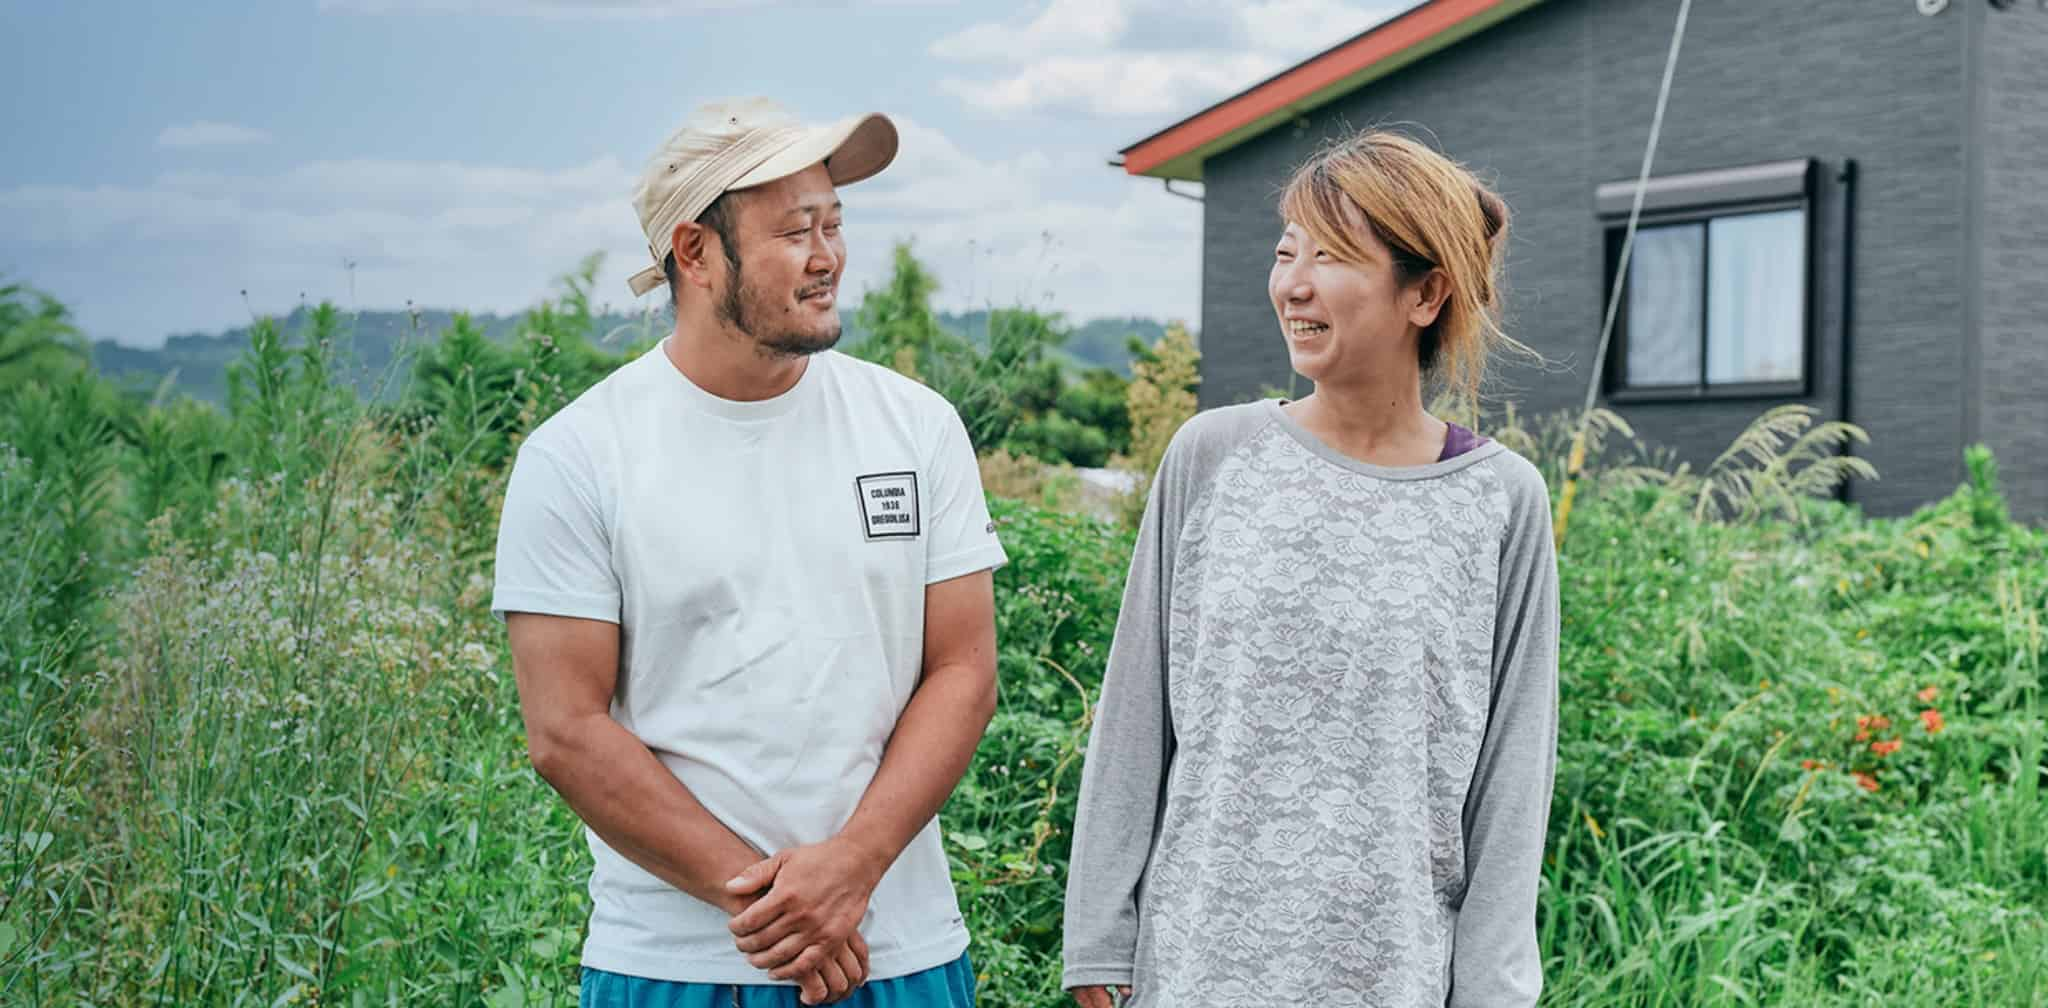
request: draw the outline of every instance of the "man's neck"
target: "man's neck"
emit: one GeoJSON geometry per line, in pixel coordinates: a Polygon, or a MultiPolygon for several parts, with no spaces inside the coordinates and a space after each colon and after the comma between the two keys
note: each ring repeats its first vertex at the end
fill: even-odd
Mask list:
{"type": "Polygon", "coordinates": [[[801,378],[808,366],[809,356],[779,354],[763,350],[753,338],[713,318],[692,322],[679,316],[675,329],[662,347],[671,364],[699,388],[722,399],[746,402],[770,399],[789,391],[801,378]]]}

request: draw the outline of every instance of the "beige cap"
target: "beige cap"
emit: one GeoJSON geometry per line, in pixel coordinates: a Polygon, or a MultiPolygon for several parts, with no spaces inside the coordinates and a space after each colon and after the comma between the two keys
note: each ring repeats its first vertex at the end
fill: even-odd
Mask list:
{"type": "Polygon", "coordinates": [[[627,283],[637,297],[665,282],[660,263],[669,254],[676,225],[696,219],[720,194],[776,181],[823,161],[835,186],[849,184],[879,173],[893,160],[898,148],[897,130],[887,117],[877,114],[852,117],[824,126],[803,126],[786,108],[764,97],[713,102],[699,107],[685,126],[673,133],[651,161],[635,191],[634,202],[654,264],[633,275],[627,283]]]}

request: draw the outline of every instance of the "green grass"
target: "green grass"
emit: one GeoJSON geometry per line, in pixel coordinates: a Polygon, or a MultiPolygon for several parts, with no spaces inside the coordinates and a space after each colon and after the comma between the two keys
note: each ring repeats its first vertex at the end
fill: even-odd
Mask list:
{"type": "MultiPolygon", "coordinates": [[[[501,465],[518,433],[575,390],[550,369],[552,347],[497,401],[374,415],[323,391],[318,360],[272,348],[247,360],[245,397],[226,415],[110,406],[87,382],[37,389],[0,407],[0,516],[13,542],[0,565],[0,1004],[556,1004],[573,1002],[589,863],[575,818],[528,767],[502,633],[485,611],[501,465]],[[80,439],[103,421],[124,436],[80,439]]],[[[1564,623],[1560,764],[1538,922],[1551,1005],[2048,1005],[2048,805],[2042,800],[2048,533],[2005,518],[1988,457],[1972,456],[1973,483],[1915,516],[1873,521],[1840,504],[1770,498],[1770,481],[1732,482],[1742,521],[1696,520],[1701,483],[1644,476],[1616,446],[1580,499],[1561,558],[1564,623]]],[[[1112,524],[999,501],[995,511],[1013,562],[998,575],[1002,709],[943,819],[987,1005],[1056,1006],[1060,907],[1080,749],[1119,597],[1131,536],[1112,524]]],[[[1555,437],[1522,444],[1556,475],[1555,437]]]]}

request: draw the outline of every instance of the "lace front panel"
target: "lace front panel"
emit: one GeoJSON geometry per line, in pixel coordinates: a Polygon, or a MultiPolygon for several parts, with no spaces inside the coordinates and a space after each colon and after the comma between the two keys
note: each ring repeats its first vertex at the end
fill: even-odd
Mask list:
{"type": "Polygon", "coordinates": [[[1158,843],[1145,881],[1136,967],[1138,1004],[1150,1008],[1269,1005],[1304,997],[1324,1005],[1399,1006],[1443,1005],[1448,983],[1451,932],[1464,881],[1462,813],[1487,720],[1505,497],[1495,467],[1480,464],[1428,480],[1381,479],[1318,458],[1274,424],[1226,460],[1180,532],[1169,618],[1169,698],[1177,746],[1158,843]]]}

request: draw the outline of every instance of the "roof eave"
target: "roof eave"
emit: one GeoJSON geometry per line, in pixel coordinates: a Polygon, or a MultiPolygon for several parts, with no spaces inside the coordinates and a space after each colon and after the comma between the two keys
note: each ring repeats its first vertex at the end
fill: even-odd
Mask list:
{"type": "Polygon", "coordinates": [[[1122,168],[1130,175],[1203,182],[1204,163],[1211,156],[1239,145],[1495,25],[1544,0],[1436,0],[1415,7],[1242,92],[1122,150],[1122,168]]]}

